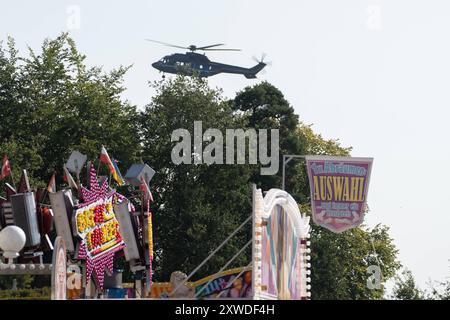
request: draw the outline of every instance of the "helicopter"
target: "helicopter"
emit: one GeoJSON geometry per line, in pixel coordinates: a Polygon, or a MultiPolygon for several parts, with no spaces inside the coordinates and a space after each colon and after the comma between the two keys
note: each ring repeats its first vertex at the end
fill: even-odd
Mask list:
{"type": "Polygon", "coordinates": [[[158,61],[153,63],[152,66],[156,69],[164,73],[192,75],[197,75],[201,77],[209,77],[220,73],[241,74],[250,79],[256,78],[256,74],[262,70],[267,64],[263,61],[264,55],[254,67],[248,68],[225,64],[211,61],[205,54],[196,53],[196,51],[241,51],[239,49],[215,48],[225,44],[216,44],[198,47],[193,45],[186,47],[171,44],[155,40],[147,39],[145,40],[171,47],[190,50],[184,54],[180,53],[177,53],[165,56],[158,61]]]}

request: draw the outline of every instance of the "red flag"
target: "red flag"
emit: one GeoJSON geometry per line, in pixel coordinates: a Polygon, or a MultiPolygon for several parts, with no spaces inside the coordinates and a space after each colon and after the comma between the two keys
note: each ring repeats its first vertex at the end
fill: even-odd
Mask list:
{"type": "Polygon", "coordinates": [[[54,172],[48,184],[47,189],[47,190],[49,193],[56,192],[56,175],[54,172]]]}
{"type": "Polygon", "coordinates": [[[106,164],[107,164],[108,168],[109,168],[110,172],[111,173],[115,172],[115,169],[110,157],[107,151],[103,145],[102,147],[100,157],[100,161],[106,164]]]}
{"type": "Polygon", "coordinates": [[[5,178],[10,174],[11,170],[9,162],[7,155],[5,155],[3,159],[1,171],[0,176],[0,180],[4,179],[5,178]]]}
{"type": "Polygon", "coordinates": [[[152,202],[154,201],[153,198],[152,194],[149,188],[149,187],[145,181],[143,177],[141,177],[141,184],[140,189],[144,194],[144,199],[146,200],[150,200],[152,202]]]}

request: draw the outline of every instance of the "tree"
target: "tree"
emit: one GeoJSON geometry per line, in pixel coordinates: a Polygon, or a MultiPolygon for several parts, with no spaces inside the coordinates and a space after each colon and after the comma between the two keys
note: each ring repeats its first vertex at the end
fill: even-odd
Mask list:
{"type": "MultiPolygon", "coordinates": [[[[380,225],[371,230],[363,226],[338,234],[333,233],[321,227],[312,224],[311,241],[312,255],[312,299],[379,299],[383,297],[384,291],[384,283],[393,276],[400,265],[396,258],[397,251],[388,233],[388,228],[380,225]],[[368,266],[380,264],[382,276],[380,289],[368,289],[367,280],[370,275],[367,271],[368,266]],[[378,256],[373,255],[372,238],[378,256]]],[[[244,120],[247,127],[260,128],[278,128],[280,132],[280,154],[298,154],[329,155],[350,156],[351,148],[341,146],[338,140],[333,139],[327,140],[312,130],[312,126],[300,122],[294,111],[279,89],[268,83],[264,82],[248,88],[238,93],[233,102],[233,108],[236,116],[244,120]]],[[[310,204],[309,184],[304,161],[291,161],[286,169],[286,190],[293,195],[301,207],[301,211],[310,214],[310,204]]],[[[252,181],[265,190],[281,186],[281,173],[275,176],[265,177],[259,175],[259,171],[253,170],[252,181]]]]}
{"type": "MultiPolygon", "coordinates": [[[[267,190],[271,188],[281,186],[281,167],[283,154],[305,154],[304,145],[301,140],[296,131],[299,124],[298,115],[295,114],[294,109],[285,98],[281,91],[270,83],[265,81],[251,87],[247,87],[240,91],[232,101],[232,106],[235,116],[243,121],[243,125],[247,128],[262,129],[279,129],[280,169],[277,175],[260,175],[260,165],[253,168],[252,181],[260,188],[267,190]]],[[[291,190],[295,190],[299,187],[297,181],[289,178],[286,182],[287,187],[291,190]]],[[[294,177],[296,171],[294,167],[287,167],[287,177],[294,177]]],[[[293,195],[296,200],[299,200],[300,196],[294,192],[293,195]]]]}
{"type": "Polygon", "coordinates": [[[401,276],[395,276],[395,282],[393,290],[393,294],[392,298],[399,300],[421,300],[425,297],[423,293],[417,286],[411,271],[407,269],[404,269],[401,276]]]}
{"type": "MultiPolygon", "coordinates": [[[[321,135],[314,132],[311,125],[300,122],[295,130],[297,138],[298,138],[302,146],[304,154],[309,155],[323,155],[346,156],[350,156],[352,148],[350,147],[342,147],[338,139],[324,139],[321,135]]],[[[289,192],[297,196],[297,201],[302,204],[310,204],[310,196],[309,183],[306,169],[306,165],[304,161],[291,161],[289,164],[291,171],[290,172],[291,176],[290,180],[295,182],[288,185],[287,183],[286,185],[289,192]]]]}
{"type": "Polygon", "coordinates": [[[363,227],[354,228],[339,234],[334,233],[313,224],[311,241],[312,287],[312,299],[337,299],[342,300],[352,299],[381,299],[384,294],[384,283],[393,276],[400,265],[396,258],[397,251],[392,243],[392,239],[388,236],[388,228],[380,225],[371,230],[363,227]],[[369,265],[381,268],[379,288],[367,286],[370,274],[368,271],[369,265]],[[373,249],[371,243],[373,239],[375,251],[373,249]]]}
{"type": "MultiPolygon", "coordinates": [[[[121,67],[108,73],[103,72],[99,67],[88,68],[85,64],[85,56],[79,53],[72,39],[65,32],[53,40],[45,40],[40,54],[35,53],[30,47],[28,57],[20,57],[12,38],[8,38],[6,46],[0,43],[0,151],[2,159],[4,154],[8,155],[12,168],[12,176],[17,180],[20,176],[20,169],[27,169],[32,187],[44,187],[55,169],[59,173],[57,180],[58,184],[62,183],[62,167],[72,150],[78,150],[88,155],[89,159],[97,159],[102,143],[106,146],[112,155],[121,161],[120,166],[125,168],[137,160],[140,155],[138,124],[138,114],[135,107],[119,98],[123,90],[122,83],[123,77],[128,68],[121,67]]],[[[39,284],[40,277],[32,283],[33,277],[17,277],[20,289],[39,284]]],[[[0,280],[7,288],[11,287],[8,279],[0,280]]],[[[7,180],[0,182],[0,188],[4,184],[7,180]]]]}

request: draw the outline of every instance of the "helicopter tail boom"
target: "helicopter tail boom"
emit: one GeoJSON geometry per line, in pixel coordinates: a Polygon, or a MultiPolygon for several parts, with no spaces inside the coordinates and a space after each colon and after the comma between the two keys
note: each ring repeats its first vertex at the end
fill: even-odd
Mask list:
{"type": "Polygon", "coordinates": [[[248,79],[252,79],[256,78],[256,74],[262,70],[266,65],[264,62],[259,62],[258,64],[253,67],[248,69],[248,73],[244,73],[244,76],[248,79]]]}

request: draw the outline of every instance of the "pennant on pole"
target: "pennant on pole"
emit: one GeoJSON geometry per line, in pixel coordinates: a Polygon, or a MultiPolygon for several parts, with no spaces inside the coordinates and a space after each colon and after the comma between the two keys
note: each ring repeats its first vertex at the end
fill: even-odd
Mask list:
{"type": "Polygon", "coordinates": [[[113,173],[113,177],[120,187],[121,186],[125,184],[125,182],[122,176],[118,166],[117,164],[117,160],[113,159],[112,162],[115,169],[115,173],[113,173]]]}
{"type": "Polygon", "coordinates": [[[112,176],[119,186],[121,186],[125,183],[121,176],[119,171],[118,170],[117,164],[115,165],[111,159],[105,147],[103,145],[102,147],[100,157],[100,162],[102,162],[106,164],[107,165],[112,176]]]}
{"type": "Polygon", "coordinates": [[[2,180],[7,177],[11,173],[11,169],[8,157],[5,155],[3,159],[0,176],[0,180],[2,180]]]}

